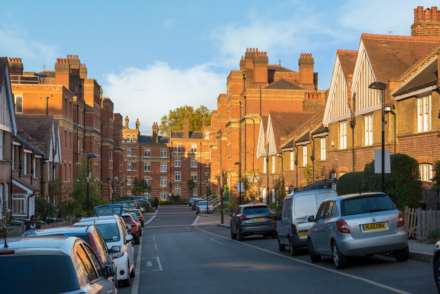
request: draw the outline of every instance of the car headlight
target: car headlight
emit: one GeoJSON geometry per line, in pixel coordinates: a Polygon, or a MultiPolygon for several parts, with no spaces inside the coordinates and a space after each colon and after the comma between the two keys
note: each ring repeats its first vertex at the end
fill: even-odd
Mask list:
{"type": "Polygon", "coordinates": [[[435,244],[435,248],[438,249],[440,249],[440,241],[437,241],[435,244]]]}

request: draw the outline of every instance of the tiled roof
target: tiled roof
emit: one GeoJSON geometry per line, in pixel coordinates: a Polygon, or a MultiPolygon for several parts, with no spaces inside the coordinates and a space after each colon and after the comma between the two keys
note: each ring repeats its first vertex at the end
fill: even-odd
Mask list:
{"type": "Polygon", "coordinates": [[[311,117],[313,116],[313,113],[305,112],[286,113],[278,112],[270,112],[270,116],[275,138],[277,149],[280,145],[282,140],[287,136],[299,126],[301,125],[311,117]]]}
{"type": "Polygon", "coordinates": [[[306,133],[294,142],[298,144],[302,143],[305,143],[310,141],[310,133],[308,132],[306,133]]]}
{"type": "Polygon", "coordinates": [[[269,64],[268,67],[269,70],[273,70],[283,72],[291,72],[293,71],[289,69],[281,66],[282,65],[273,64],[269,64]]]}
{"type": "Polygon", "coordinates": [[[17,139],[25,145],[30,144],[26,147],[40,153],[47,158],[49,154],[50,142],[52,135],[52,127],[54,124],[57,125],[56,121],[52,117],[42,116],[26,116],[18,115],[16,118],[18,128],[17,139]]]}
{"type": "Polygon", "coordinates": [[[274,82],[270,84],[265,88],[268,89],[291,89],[295,90],[298,89],[302,89],[304,88],[299,85],[290,81],[284,80],[285,79],[281,79],[279,80],[274,82]]]}
{"type": "Polygon", "coordinates": [[[318,135],[326,133],[328,133],[329,130],[326,126],[325,128],[322,124],[310,134],[314,135],[318,135]]]}
{"type": "Polygon", "coordinates": [[[340,62],[343,73],[346,79],[349,79],[350,75],[352,75],[354,70],[355,65],[357,56],[357,51],[353,50],[340,50],[342,49],[336,51],[340,62]]]}
{"type": "MultiPolygon", "coordinates": [[[[188,138],[191,139],[201,139],[204,137],[202,132],[196,131],[190,131],[189,134],[188,138]]],[[[182,131],[175,131],[171,132],[171,138],[184,138],[184,132],[182,131]]]]}
{"type": "Polygon", "coordinates": [[[440,37],[410,36],[375,35],[371,34],[362,34],[361,39],[367,51],[367,53],[377,79],[381,81],[397,81],[402,74],[415,63],[422,58],[427,55],[440,45],[440,37]]]}
{"type": "MultiPolygon", "coordinates": [[[[150,135],[140,135],[138,139],[139,143],[146,144],[155,144],[153,141],[153,137],[150,135]]],[[[158,136],[158,144],[167,144],[169,141],[168,137],[160,136],[158,136]]]]}
{"type": "Polygon", "coordinates": [[[286,136],[286,139],[282,142],[281,143],[282,148],[285,148],[285,145],[289,143],[289,142],[293,140],[296,144],[300,135],[302,139],[303,134],[305,133],[309,133],[309,131],[320,126],[322,124],[322,120],[324,111],[322,108],[321,110],[317,112],[312,115],[306,120],[300,124],[286,136]]]}

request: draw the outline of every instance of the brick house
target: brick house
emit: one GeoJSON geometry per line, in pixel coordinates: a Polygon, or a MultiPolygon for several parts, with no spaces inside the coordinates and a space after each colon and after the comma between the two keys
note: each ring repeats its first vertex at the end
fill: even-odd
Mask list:
{"type": "Polygon", "coordinates": [[[17,123],[18,132],[13,143],[13,150],[12,181],[13,185],[12,192],[12,216],[16,218],[23,218],[28,219],[30,216],[35,215],[35,202],[37,197],[42,197],[53,203],[58,189],[54,189],[55,185],[59,184],[57,180],[58,172],[61,160],[61,148],[59,140],[58,124],[52,117],[35,117],[17,116],[17,123]]]}
{"type": "Polygon", "coordinates": [[[237,196],[237,187],[240,166],[242,170],[242,176],[254,178],[253,174],[255,170],[253,163],[256,156],[256,148],[261,121],[261,117],[268,116],[269,112],[298,112],[311,111],[322,106],[325,102],[325,92],[317,90],[318,76],[314,71],[314,59],[310,53],[302,53],[298,60],[299,71],[290,70],[279,65],[269,64],[268,54],[253,48],[247,49],[240,61],[240,68],[230,72],[227,78],[226,92],[219,95],[217,101],[217,106],[212,115],[209,136],[212,160],[211,165],[211,183],[215,184],[213,188],[218,189],[220,178],[237,196]]]}
{"type": "Polygon", "coordinates": [[[5,222],[10,217],[11,205],[12,177],[12,154],[13,138],[17,132],[13,98],[13,96],[9,76],[8,62],[6,58],[0,58],[0,222],[5,222]]]}

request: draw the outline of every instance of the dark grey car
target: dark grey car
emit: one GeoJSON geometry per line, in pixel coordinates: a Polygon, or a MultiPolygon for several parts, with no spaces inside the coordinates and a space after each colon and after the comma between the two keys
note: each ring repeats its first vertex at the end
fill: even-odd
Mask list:
{"type": "Polygon", "coordinates": [[[240,205],[238,209],[232,214],[231,219],[230,226],[231,238],[236,239],[240,241],[246,236],[253,235],[259,235],[270,236],[276,239],[276,223],[267,205],[263,204],[247,204],[245,205],[240,205]]]}

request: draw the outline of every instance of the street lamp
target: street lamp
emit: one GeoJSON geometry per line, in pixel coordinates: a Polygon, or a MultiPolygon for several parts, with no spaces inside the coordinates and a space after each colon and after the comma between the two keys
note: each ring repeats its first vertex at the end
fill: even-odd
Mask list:
{"type": "Polygon", "coordinates": [[[379,81],[375,81],[369,85],[369,88],[372,89],[378,90],[380,91],[381,99],[381,180],[382,192],[385,192],[385,138],[385,91],[386,87],[387,87],[385,83],[379,81]]]}
{"type": "Polygon", "coordinates": [[[90,205],[90,199],[89,182],[91,177],[90,170],[90,159],[96,158],[97,157],[95,153],[85,153],[86,159],[86,204],[87,210],[89,213],[91,208],[90,205]]]}

